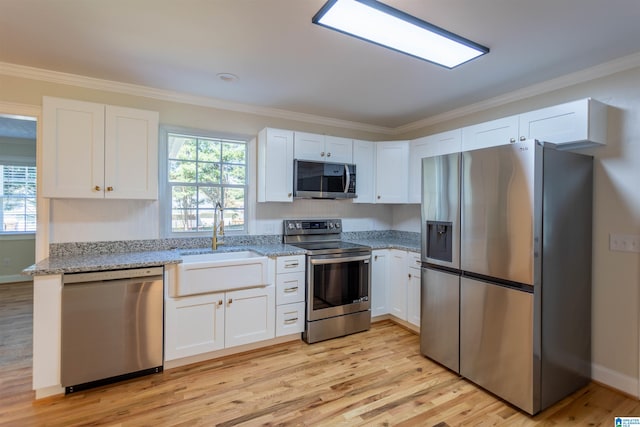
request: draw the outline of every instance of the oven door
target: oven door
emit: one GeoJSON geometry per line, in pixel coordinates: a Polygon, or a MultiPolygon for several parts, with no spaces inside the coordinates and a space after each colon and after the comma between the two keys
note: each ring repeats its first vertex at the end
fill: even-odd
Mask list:
{"type": "Polygon", "coordinates": [[[370,309],[370,265],[371,253],[352,255],[341,254],[309,255],[307,263],[307,320],[312,321],[370,309]]]}

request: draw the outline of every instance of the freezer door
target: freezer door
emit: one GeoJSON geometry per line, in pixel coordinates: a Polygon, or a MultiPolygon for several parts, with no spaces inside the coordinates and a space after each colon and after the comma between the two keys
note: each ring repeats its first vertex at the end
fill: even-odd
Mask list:
{"type": "Polygon", "coordinates": [[[460,232],[460,153],[424,158],[422,165],[422,187],[423,191],[421,216],[422,220],[422,261],[456,269],[460,269],[460,256],[459,252],[460,232]]]}
{"type": "Polygon", "coordinates": [[[534,373],[540,371],[534,367],[533,338],[533,294],[527,292],[461,277],[460,358],[460,374],[477,384],[531,414],[539,411],[539,382],[535,381],[534,373]]]}
{"type": "Polygon", "coordinates": [[[535,162],[536,158],[541,158],[541,148],[534,140],[509,145],[464,152],[462,156],[462,214],[461,269],[468,272],[534,286],[534,234],[540,229],[534,222],[540,208],[535,206],[536,199],[535,192],[541,189],[541,173],[535,173],[536,169],[541,169],[541,161],[535,162]],[[540,181],[536,183],[536,176],[540,181]]]}
{"type": "Polygon", "coordinates": [[[421,274],[421,312],[420,345],[422,354],[454,371],[459,373],[459,313],[460,291],[460,275],[423,268],[421,274]]]}

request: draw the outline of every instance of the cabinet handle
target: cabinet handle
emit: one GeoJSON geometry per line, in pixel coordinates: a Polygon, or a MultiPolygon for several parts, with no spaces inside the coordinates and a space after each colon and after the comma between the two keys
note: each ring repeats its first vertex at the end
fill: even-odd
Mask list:
{"type": "Polygon", "coordinates": [[[516,142],[516,138],[510,138],[510,143],[515,143],[516,142]]]}
{"type": "Polygon", "coordinates": [[[228,301],[228,305],[231,305],[233,301],[233,300],[231,297],[228,301]]]}
{"type": "Polygon", "coordinates": [[[108,193],[109,192],[110,192],[114,191],[113,187],[109,186],[107,188],[108,193]]]}
{"type": "Polygon", "coordinates": [[[287,197],[289,198],[292,197],[292,193],[288,193],[287,197]]]}
{"type": "Polygon", "coordinates": [[[285,293],[289,293],[296,292],[298,289],[297,285],[296,287],[292,287],[286,288],[284,290],[285,293]]]}
{"type": "Polygon", "coordinates": [[[295,323],[299,320],[298,319],[296,316],[295,318],[287,319],[283,322],[286,324],[290,324],[295,323]]]}
{"type": "Polygon", "coordinates": [[[377,261],[378,259],[378,255],[375,255],[374,257],[374,261],[377,261]]]}
{"type": "Polygon", "coordinates": [[[377,199],[380,199],[382,197],[379,195],[378,194],[377,199]]]}
{"type": "Polygon", "coordinates": [[[331,157],[331,153],[329,151],[327,154],[327,157],[331,157]]]}
{"type": "Polygon", "coordinates": [[[95,186],[94,189],[96,191],[101,191],[101,187],[99,186],[95,186]]]}
{"type": "Polygon", "coordinates": [[[409,273],[408,276],[409,280],[412,276],[411,273],[409,273]]]}
{"type": "Polygon", "coordinates": [[[222,306],[223,302],[222,300],[219,300],[217,304],[218,306],[222,306]]]}
{"type": "Polygon", "coordinates": [[[299,266],[299,262],[297,261],[293,261],[295,262],[291,262],[285,263],[284,269],[285,268],[294,268],[299,266]]]}
{"type": "Polygon", "coordinates": [[[520,141],[526,141],[526,137],[525,136],[521,136],[520,139],[520,141]]]}
{"type": "Polygon", "coordinates": [[[326,156],[325,155],[325,152],[321,152],[320,155],[322,157],[326,156]]]}

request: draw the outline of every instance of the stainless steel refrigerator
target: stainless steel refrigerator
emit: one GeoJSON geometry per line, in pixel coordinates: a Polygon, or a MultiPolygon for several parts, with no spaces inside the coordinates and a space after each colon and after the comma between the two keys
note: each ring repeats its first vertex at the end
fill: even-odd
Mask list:
{"type": "Polygon", "coordinates": [[[535,414],[585,385],[591,380],[591,289],[592,157],[558,150],[553,145],[531,141],[423,159],[421,352],[530,414],[535,414]],[[459,173],[451,171],[458,165],[459,173]]]}

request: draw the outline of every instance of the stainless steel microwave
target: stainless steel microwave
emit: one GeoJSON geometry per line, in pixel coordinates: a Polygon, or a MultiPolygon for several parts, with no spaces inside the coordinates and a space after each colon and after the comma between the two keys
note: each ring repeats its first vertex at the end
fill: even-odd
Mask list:
{"type": "Polygon", "coordinates": [[[319,162],[299,160],[294,160],[294,198],[303,198],[339,199],[356,197],[356,166],[352,164],[319,162]]]}

